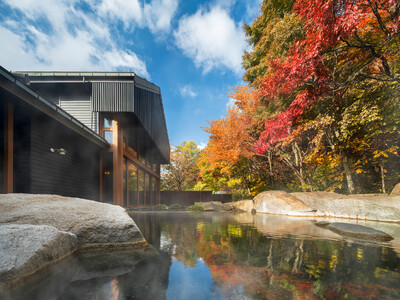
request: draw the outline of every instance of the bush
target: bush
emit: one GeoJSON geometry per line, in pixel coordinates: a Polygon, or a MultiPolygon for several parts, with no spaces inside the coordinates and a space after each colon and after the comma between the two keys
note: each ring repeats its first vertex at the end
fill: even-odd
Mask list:
{"type": "Polygon", "coordinates": [[[155,209],[158,210],[166,210],[169,208],[164,204],[157,204],[159,205],[155,206],[155,209]]]}
{"type": "Polygon", "coordinates": [[[172,209],[181,209],[182,207],[180,204],[176,203],[174,204],[169,208],[172,209]]]}
{"type": "Polygon", "coordinates": [[[195,204],[193,205],[188,207],[187,209],[190,211],[198,211],[196,212],[204,211],[204,209],[201,205],[197,204],[195,204]]]}

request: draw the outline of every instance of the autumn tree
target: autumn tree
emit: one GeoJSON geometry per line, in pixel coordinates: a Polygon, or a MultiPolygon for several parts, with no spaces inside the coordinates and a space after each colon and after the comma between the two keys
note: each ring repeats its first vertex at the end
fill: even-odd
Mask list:
{"type": "MultiPolygon", "coordinates": [[[[296,42],[291,46],[290,53],[286,58],[273,60],[270,64],[272,71],[264,76],[260,90],[265,99],[274,106],[279,102],[280,112],[276,117],[267,119],[264,130],[256,144],[257,153],[262,154],[289,137],[297,126],[307,126],[308,121],[312,122],[312,126],[321,125],[316,131],[321,151],[333,152],[336,160],[341,162],[346,178],[348,190],[351,194],[356,191],[350,161],[355,152],[351,142],[359,134],[366,134],[359,131],[350,135],[348,131],[360,120],[349,111],[357,111],[365,104],[370,107],[369,97],[365,96],[368,91],[363,91],[364,97],[360,98],[355,93],[366,81],[385,82],[398,82],[398,42],[399,4],[393,1],[297,1],[292,8],[304,22],[305,38],[296,42]],[[319,118],[326,122],[318,122],[319,118]]],[[[362,122],[366,127],[366,122],[375,122],[373,110],[364,113],[362,122]]]]}
{"type": "Polygon", "coordinates": [[[304,33],[302,22],[292,10],[294,0],[272,0],[263,2],[260,8],[262,13],[253,21],[252,25],[244,25],[245,32],[249,43],[252,47],[252,51],[246,51],[243,57],[242,65],[245,69],[244,80],[248,82],[254,87],[259,87],[262,77],[267,73],[271,63],[274,59],[286,57],[289,49],[293,42],[303,37],[304,33]]]}
{"type": "Polygon", "coordinates": [[[176,190],[180,191],[185,190],[193,190],[194,187],[199,180],[199,171],[197,167],[197,161],[199,156],[200,150],[195,142],[191,141],[187,142],[183,141],[179,146],[172,147],[170,164],[162,167],[161,174],[161,190],[176,190]]]}
{"type": "Polygon", "coordinates": [[[229,108],[225,118],[209,122],[209,126],[203,129],[210,135],[207,147],[203,150],[199,163],[203,180],[209,187],[215,190],[220,189],[224,189],[235,193],[242,192],[249,193],[254,183],[256,175],[255,169],[256,165],[251,161],[253,148],[252,148],[255,138],[253,130],[257,123],[255,116],[256,110],[258,106],[258,97],[256,92],[252,89],[245,86],[235,88],[229,96],[233,101],[233,107],[229,108]]]}
{"type": "Polygon", "coordinates": [[[352,193],[359,191],[374,191],[378,189],[384,192],[399,179],[400,174],[398,150],[400,146],[399,80],[400,44],[399,34],[400,6],[399,1],[387,0],[281,0],[263,0],[260,13],[251,25],[244,26],[252,50],[243,55],[244,78],[252,88],[244,87],[237,88],[230,96],[236,101],[223,119],[209,122],[209,127],[204,129],[210,134],[209,143],[202,153],[199,164],[203,187],[210,186],[214,189],[228,186],[255,192],[267,188],[285,187],[294,190],[333,190],[352,193]]]}

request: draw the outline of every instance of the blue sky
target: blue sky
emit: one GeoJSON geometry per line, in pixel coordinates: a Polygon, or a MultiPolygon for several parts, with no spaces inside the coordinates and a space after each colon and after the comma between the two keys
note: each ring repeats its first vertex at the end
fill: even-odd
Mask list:
{"type": "Polygon", "coordinates": [[[91,0],[82,1],[69,0],[0,0],[0,38],[2,42],[0,49],[0,65],[9,70],[98,71],[132,71],[156,84],[161,88],[170,141],[174,145],[191,140],[204,147],[209,137],[200,127],[207,126],[207,120],[215,120],[224,116],[231,101],[226,93],[232,91],[232,87],[242,85],[243,70],[241,66],[241,57],[244,51],[249,49],[243,29],[243,23],[250,24],[258,13],[260,0],[213,0],[209,1],[177,0],[91,0]]]}

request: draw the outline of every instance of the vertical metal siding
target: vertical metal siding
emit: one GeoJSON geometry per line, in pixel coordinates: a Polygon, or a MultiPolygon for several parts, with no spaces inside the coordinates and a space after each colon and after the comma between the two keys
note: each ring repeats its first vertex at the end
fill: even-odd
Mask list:
{"type": "Polygon", "coordinates": [[[134,112],[134,83],[116,82],[92,82],[92,101],[93,111],[100,112],[134,112]]]}
{"type": "Polygon", "coordinates": [[[168,162],[170,149],[168,136],[161,98],[160,94],[134,85],[134,83],[116,82],[92,82],[92,110],[96,112],[129,112],[134,113],[159,150],[164,160],[168,162]]]}
{"type": "Polygon", "coordinates": [[[148,90],[137,87],[135,87],[135,113],[138,118],[160,151],[165,160],[169,161],[170,150],[167,130],[163,111],[163,107],[161,102],[161,98],[160,94],[155,93],[148,90]]]}

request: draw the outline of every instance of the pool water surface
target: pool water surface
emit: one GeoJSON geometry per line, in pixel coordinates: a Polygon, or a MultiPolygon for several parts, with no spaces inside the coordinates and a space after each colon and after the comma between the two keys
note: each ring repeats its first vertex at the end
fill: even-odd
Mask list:
{"type": "Polygon", "coordinates": [[[54,266],[27,284],[0,299],[174,299],[341,299],[400,299],[400,259],[396,242],[375,243],[345,238],[326,229],[315,226],[312,219],[292,218],[282,216],[220,213],[156,212],[138,212],[129,213],[153,249],[135,251],[87,252],[69,258],[54,266]]]}

